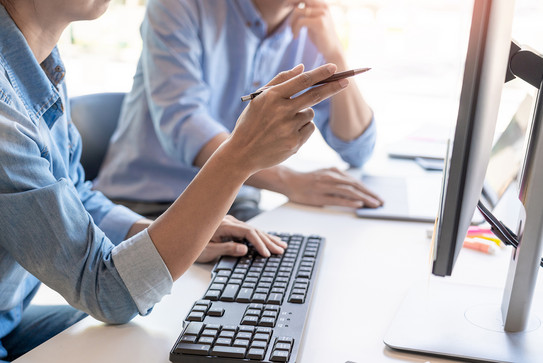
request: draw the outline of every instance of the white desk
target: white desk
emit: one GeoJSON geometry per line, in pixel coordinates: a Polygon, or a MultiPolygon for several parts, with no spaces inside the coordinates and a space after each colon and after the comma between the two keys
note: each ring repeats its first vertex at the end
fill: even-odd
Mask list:
{"type": "MultiPolygon", "coordinates": [[[[447,360],[392,351],[383,344],[382,339],[403,297],[414,282],[442,280],[429,275],[429,241],[425,235],[431,224],[358,219],[351,212],[337,209],[320,209],[288,204],[257,217],[250,223],[265,230],[317,234],[327,237],[311,308],[299,361],[308,363],[323,362],[442,362],[447,360]]],[[[91,318],[87,318],[20,358],[16,363],[41,362],[146,362],[167,363],[170,350],[182,329],[182,321],[195,300],[201,298],[210,280],[211,265],[195,265],[175,284],[172,294],[164,298],[148,317],[136,317],[131,323],[121,326],[107,326],[91,318]]],[[[451,281],[488,286],[502,286],[508,266],[509,251],[502,251],[493,256],[465,249],[460,255],[451,281]]]]}

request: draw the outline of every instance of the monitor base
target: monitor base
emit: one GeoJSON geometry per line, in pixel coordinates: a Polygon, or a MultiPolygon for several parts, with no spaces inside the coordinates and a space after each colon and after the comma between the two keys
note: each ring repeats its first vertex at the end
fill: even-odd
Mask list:
{"type": "Polygon", "coordinates": [[[392,349],[475,361],[492,362],[540,362],[543,358],[543,328],[540,319],[532,313],[526,331],[511,333],[503,330],[500,306],[502,290],[490,288],[432,281],[414,287],[403,302],[384,339],[385,344],[392,349]]]}

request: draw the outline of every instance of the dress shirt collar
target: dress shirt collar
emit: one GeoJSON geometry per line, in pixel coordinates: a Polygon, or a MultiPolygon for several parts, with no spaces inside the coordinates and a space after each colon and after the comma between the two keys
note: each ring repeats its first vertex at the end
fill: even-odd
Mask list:
{"type": "MultiPolygon", "coordinates": [[[[65,70],[56,47],[46,59],[39,65],[23,35],[3,6],[0,5],[0,50],[0,64],[5,70],[11,84],[25,102],[25,106],[30,116],[37,125],[39,119],[54,105],[63,112],[63,107],[58,90],[59,85],[64,80],[65,70]]],[[[50,129],[58,118],[59,112],[48,113],[53,117],[43,117],[50,129]]]]}
{"type": "MultiPolygon", "coordinates": [[[[263,39],[267,37],[267,25],[259,12],[251,0],[236,0],[236,1],[248,28],[259,38],[263,39]]],[[[292,39],[292,35],[289,24],[289,18],[282,22],[278,28],[269,38],[280,38],[289,41],[292,39]]]]}

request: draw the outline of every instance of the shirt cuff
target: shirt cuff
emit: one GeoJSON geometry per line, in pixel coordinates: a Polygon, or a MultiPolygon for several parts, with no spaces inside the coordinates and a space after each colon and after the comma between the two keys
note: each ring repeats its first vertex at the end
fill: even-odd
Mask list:
{"type": "Polygon", "coordinates": [[[123,241],[132,225],[137,221],[143,218],[142,216],[121,205],[115,205],[102,219],[98,225],[99,228],[103,231],[113,244],[117,245],[123,241]]]}
{"type": "Polygon", "coordinates": [[[178,151],[181,157],[182,162],[187,165],[192,166],[197,155],[208,142],[217,135],[221,133],[226,133],[230,134],[230,131],[224,126],[206,115],[194,115],[190,120],[185,122],[182,127],[182,137],[176,141],[180,148],[178,151]]]}
{"type": "Polygon", "coordinates": [[[330,128],[327,129],[325,138],[330,147],[336,151],[342,158],[345,161],[352,167],[360,167],[368,160],[372,153],[375,145],[377,132],[375,119],[373,117],[366,130],[357,138],[348,142],[343,141],[334,135],[330,128]]]}
{"type": "Polygon", "coordinates": [[[112,251],[112,257],[116,268],[123,281],[134,301],[141,315],[146,315],[156,303],[160,301],[163,296],[169,294],[173,284],[173,280],[164,262],[155,247],[146,229],[115,247],[112,251]]]}

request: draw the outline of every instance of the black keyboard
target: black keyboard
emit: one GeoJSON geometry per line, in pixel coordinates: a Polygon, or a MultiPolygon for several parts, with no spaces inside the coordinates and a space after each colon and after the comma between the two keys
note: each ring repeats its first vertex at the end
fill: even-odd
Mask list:
{"type": "Polygon", "coordinates": [[[282,234],[275,234],[289,244],[283,255],[273,255],[268,258],[262,257],[251,247],[247,255],[239,258],[233,257],[222,257],[213,268],[211,281],[202,299],[196,301],[184,320],[182,333],[177,340],[170,353],[170,361],[175,362],[235,362],[253,360],[268,362],[295,362],[299,349],[310,303],[324,239],[318,236],[309,236],[282,234]]]}

